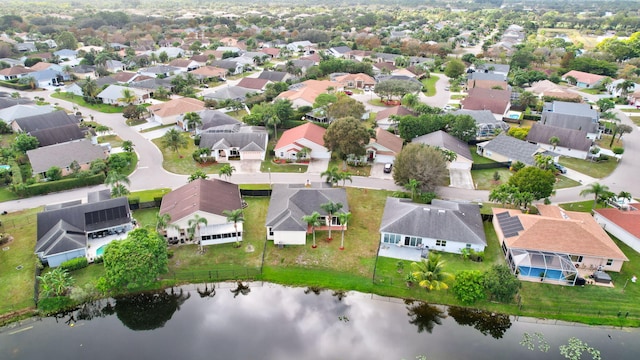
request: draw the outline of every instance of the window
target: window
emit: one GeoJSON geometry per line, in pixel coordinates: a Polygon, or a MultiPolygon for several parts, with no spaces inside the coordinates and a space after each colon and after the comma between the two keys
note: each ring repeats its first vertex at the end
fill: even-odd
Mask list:
{"type": "Polygon", "coordinates": [[[441,246],[446,247],[446,242],[448,241],[444,240],[436,240],[436,246],[441,246]]]}
{"type": "Polygon", "coordinates": [[[471,249],[471,244],[466,244],[466,249],[471,249]]]}
{"type": "Polygon", "coordinates": [[[398,234],[391,234],[385,233],[383,238],[383,242],[386,243],[395,244],[399,242],[401,240],[401,236],[398,234]]]}
{"type": "Polygon", "coordinates": [[[583,260],[583,256],[575,255],[571,255],[571,261],[574,262],[581,263],[583,260]]]}
{"type": "Polygon", "coordinates": [[[613,263],[613,259],[608,259],[606,264],[607,266],[611,266],[613,263]]]}
{"type": "Polygon", "coordinates": [[[273,236],[274,234],[274,233],[271,227],[269,227],[268,230],[269,236],[273,236]]]}

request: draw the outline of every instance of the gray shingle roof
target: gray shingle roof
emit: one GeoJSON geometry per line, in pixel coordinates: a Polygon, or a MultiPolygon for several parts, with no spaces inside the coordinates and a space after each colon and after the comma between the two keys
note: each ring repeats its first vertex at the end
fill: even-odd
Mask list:
{"type": "Polygon", "coordinates": [[[543,111],[548,111],[556,113],[568,114],[575,115],[583,116],[591,118],[597,121],[599,118],[597,111],[592,109],[590,105],[582,103],[567,102],[559,101],[554,101],[551,103],[545,103],[544,106],[543,111]]]}
{"type": "Polygon", "coordinates": [[[201,129],[205,130],[209,128],[225,125],[232,125],[241,124],[241,122],[234,118],[222,112],[215,110],[204,110],[198,113],[200,115],[202,123],[201,129]]]}
{"type": "Polygon", "coordinates": [[[223,149],[232,147],[237,148],[243,151],[258,151],[256,150],[250,150],[246,147],[252,144],[256,145],[251,147],[253,149],[257,146],[260,151],[265,151],[267,144],[267,133],[263,132],[250,133],[244,133],[240,132],[236,133],[209,133],[205,132],[202,133],[199,147],[204,148],[214,148],[215,145],[219,149],[223,149]],[[224,144],[221,144],[220,141],[224,141],[224,144]]]}
{"type": "Polygon", "coordinates": [[[473,160],[468,144],[441,130],[437,131],[423,135],[413,139],[412,142],[425,144],[431,146],[443,148],[452,151],[461,156],[470,160],[473,160]]]}
{"type": "Polygon", "coordinates": [[[431,205],[413,203],[406,199],[388,197],[386,202],[380,228],[380,232],[392,233],[413,236],[451,241],[486,246],[487,244],[478,205],[457,203],[443,200],[434,200],[431,205]]]}
{"type": "Polygon", "coordinates": [[[278,71],[264,71],[257,77],[260,79],[265,79],[276,82],[280,82],[284,81],[287,75],[287,73],[286,72],[278,71]]]}
{"type": "Polygon", "coordinates": [[[549,139],[554,136],[560,139],[558,146],[564,147],[570,149],[585,151],[589,150],[593,141],[587,138],[587,132],[583,130],[575,130],[563,128],[547,125],[543,125],[538,123],[534,123],[527,136],[527,141],[536,143],[549,144],[549,139]]]}
{"type": "Polygon", "coordinates": [[[210,93],[204,95],[204,99],[227,100],[227,99],[244,100],[249,93],[255,93],[255,90],[243,88],[236,86],[224,86],[210,93]]]}
{"type": "Polygon", "coordinates": [[[15,121],[23,132],[30,133],[34,131],[53,128],[73,124],[77,125],[80,122],[76,116],[67,114],[65,111],[58,111],[32,116],[22,118],[15,120],[15,121]]]}
{"type": "Polygon", "coordinates": [[[36,253],[42,253],[43,257],[85,248],[87,244],[87,240],[85,232],[70,224],[63,220],[59,220],[54,226],[50,228],[48,232],[38,239],[35,250],[36,253]]]}
{"type": "Polygon", "coordinates": [[[480,110],[458,109],[460,110],[453,111],[452,114],[457,115],[469,115],[475,120],[476,124],[488,124],[505,123],[501,120],[497,120],[493,114],[490,110],[480,110]]]}
{"type": "Polygon", "coordinates": [[[39,142],[39,147],[43,147],[57,144],[72,141],[83,139],[85,134],[76,124],[71,124],[67,125],[57,127],[33,131],[28,134],[37,138],[39,142]]]}
{"type": "Polygon", "coordinates": [[[343,207],[339,212],[348,212],[349,208],[347,200],[346,191],[344,188],[317,188],[296,187],[291,185],[279,184],[275,184],[273,189],[266,219],[266,225],[277,231],[306,231],[307,225],[302,219],[303,216],[309,215],[315,211],[323,215],[328,215],[319,205],[329,202],[342,203],[343,207]]]}
{"type": "Polygon", "coordinates": [[[565,114],[549,112],[543,112],[540,122],[540,124],[576,130],[584,130],[590,133],[598,133],[598,124],[594,122],[590,117],[578,115],[565,114]]]}
{"type": "Polygon", "coordinates": [[[484,149],[507,157],[514,161],[518,161],[531,166],[535,165],[534,155],[542,150],[538,145],[532,144],[526,141],[520,140],[502,133],[495,138],[485,143],[481,143],[484,149]]]}
{"type": "Polygon", "coordinates": [[[78,141],[68,142],[34,149],[26,152],[32,167],[34,174],[45,172],[53,166],[64,168],[69,166],[75,159],[80,165],[85,164],[97,159],[105,159],[107,156],[103,147],[98,145],[93,145],[89,140],[82,140],[78,141]]]}

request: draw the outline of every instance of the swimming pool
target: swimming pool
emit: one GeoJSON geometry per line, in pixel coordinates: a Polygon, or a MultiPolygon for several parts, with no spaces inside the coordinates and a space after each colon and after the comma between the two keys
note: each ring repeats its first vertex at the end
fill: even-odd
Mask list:
{"type": "Polygon", "coordinates": [[[104,250],[108,244],[104,244],[106,245],[103,245],[96,250],[96,257],[100,257],[103,256],[104,252],[104,250]]]}
{"type": "MultiPolygon", "coordinates": [[[[540,277],[540,274],[545,272],[545,269],[541,268],[531,267],[519,266],[520,274],[521,276],[534,277],[540,277]]],[[[547,269],[545,278],[553,280],[560,280],[563,278],[562,271],[559,270],[547,269]]]]}
{"type": "Polygon", "coordinates": [[[510,113],[509,115],[508,113],[508,117],[512,119],[518,119],[520,118],[520,114],[514,113],[510,113]]]}

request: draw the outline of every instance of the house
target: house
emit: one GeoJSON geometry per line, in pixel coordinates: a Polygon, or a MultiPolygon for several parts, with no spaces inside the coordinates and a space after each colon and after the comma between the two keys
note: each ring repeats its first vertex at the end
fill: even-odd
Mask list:
{"type": "Polygon", "coordinates": [[[36,149],[27,151],[26,154],[31,164],[33,176],[39,175],[46,179],[46,172],[53,166],[60,168],[63,177],[72,173],[71,165],[75,160],[80,167],[80,171],[89,170],[91,162],[98,159],[105,160],[109,154],[107,148],[99,145],[92,144],[91,141],[85,139],[77,141],[66,142],[44,147],[40,147],[36,149]]]}
{"type": "Polygon", "coordinates": [[[179,69],[179,73],[183,73],[192,71],[197,69],[201,66],[198,62],[188,59],[173,59],[169,64],[169,66],[174,67],[179,69]]]}
{"type": "Polygon", "coordinates": [[[26,98],[14,98],[7,96],[5,97],[0,97],[0,109],[4,109],[17,105],[24,105],[28,104],[33,105],[34,103],[32,99],[26,98]]]}
{"type": "Polygon", "coordinates": [[[482,73],[490,73],[502,75],[506,79],[509,73],[510,69],[510,65],[506,64],[486,63],[482,64],[476,65],[475,72],[482,73]]]}
{"type": "Polygon", "coordinates": [[[287,99],[291,101],[294,108],[297,108],[303,106],[313,106],[314,103],[317,96],[321,94],[326,93],[329,88],[333,88],[335,91],[342,87],[339,83],[325,80],[308,80],[301,83],[291,85],[288,90],[278,95],[275,99],[287,99]]]}
{"type": "Polygon", "coordinates": [[[346,54],[353,50],[347,46],[338,46],[336,47],[332,47],[328,49],[328,53],[333,56],[339,58],[346,58],[345,54],[346,54]]]}
{"type": "Polygon", "coordinates": [[[575,85],[580,88],[592,88],[597,86],[601,84],[604,79],[608,77],[584,72],[575,70],[572,70],[562,75],[562,80],[572,83],[569,78],[575,79],[575,85]]]}
{"type": "Polygon", "coordinates": [[[107,60],[104,65],[105,69],[109,72],[114,73],[124,71],[126,70],[126,66],[123,62],[116,60],[107,60]]]}
{"type": "Polygon", "coordinates": [[[597,140],[601,138],[602,132],[598,123],[593,121],[590,117],[586,116],[547,112],[543,112],[541,116],[540,124],[575,130],[582,130],[586,131],[588,139],[597,140]]]}
{"type": "Polygon", "coordinates": [[[263,48],[259,50],[262,54],[263,53],[267,55],[271,58],[275,58],[279,57],[280,53],[280,49],[278,48],[268,47],[270,48],[263,48]]]}
{"type": "Polygon", "coordinates": [[[332,218],[328,219],[328,213],[322,209],[321,205],[329,202],[338,203],[344,205],[338,212],[343,213],[350,212],[345,188],[332,188],[323,183],[319,185],[304,186],[297,184],[274,184],[266,217],[267,240],[272,240],[275,245],[305,245],[307,235],[312,229],[302,218],[311,214],[315,211],[320,214],[320,226],[316,230],[331,230],[338,231],[343,230],[337,213],[332,214],[332,218]]]}
{"type": "Polygon", "coordinates": [[[214,100],[218,101],[229,100],[236,100],[242,102],[244,102],[247,96],[256,92],[252,90],[235,86],[220,86],[213,91],[208,93],[203,96],[205,100],[214,100]]]}
{"type": "Polygon", "coordinates": [[[307,158],[318,159],[330,159],[331,155],[330,151],[324,146],[324,136],[326,129],[310,122],[287,130],[283,132],[274,149],[275,157],[283,159],[296,159],[297,153],[304,149],[310,149],[307,153],[307,158]]]}
{"type": "Polygon", "coordinates": [[[218,162],[225,162],[235,158],[242,160],[265,160],[268,141],[268,135],[265,129],[256,129],[252,127],[236,124],[234,125],[223,125],[215,127],[211,127],[200,133],[200,142],[199,147],[211,149],[211,156],[218,162]]]}
{"type": "Polygon", "coordinates": [[[548,80],[543,80],[535,83],[529,88],[527,90],[537,95],[541,98],[548,98],[560,100],[574,101],[578,101],[582,98],[578,93],[572,92],[567,89],[552,82],[548,80]]]}
{"type": "Polygon", "coordinates": [[[299,52],[307,54],[311,54],[315,52],[314,45],[314,44],[307,40],[302,40],[304,41],[295,41],[290,43],[286,45],[287,50],[288,50],[292,52],[299,52]]]}
{"type": "Polygon", "coordinates": [[[594,219],[604,230],[626,244],[637,252],[640,252],[640,204],[636,203],[623,204],[620,208],[608,208],[594,209],[594,219]]]}
{"type": "Polygon", "coordinates": [[[58,57],[63,60],[66,59],[66,61],[72,61],[77,59],[78,53],[77,51],[70,49],[63,49],[53,52],[53,55],[58,57]]]}
{"type": "Polygon", "coordinates": [[[170,92],[172,91],[174,87],[170,79],[150,78],[143,76],[137,76],[129,85],[129,87],[139,89],[148,92],[149,97],[153,97],[155,92],[161,87],[170,92]]]}
{"type": "Polygon", "coordinates": [[[526,139],[530,143],[536,144],[542,148],[556,154],[581,159],[586,159],[589,154],[593,141],[587,138],[587,132],[584,130],[575,130],[537,123],[534,123],[529,132],[526,139]],[[556,137],[560,140],[557,145],[550,144],[550,138],[556,137]]]}
{"type": "Polygon", "coordinates": [[[503,90],[479,88],[473,88],[468,90],[468,95],[465,99],[461,100],[461,108],[468,110],[490,110],[497,120],[502,120],[507,114],[511,106],[511,90],[503,90]]]}
{"type": "Polygon", "coordinates": [[[175,47],[160,47],[159,49],[152,51],[148,51],[144,54],[146,55],[150,55],[153,53],[159,58],[161,53],[165,52],[167,56],[170,60],[171,59],[182,57],[185,55],[185,51],[183,49],[175,47]]]}
{"type": "Polygon", "coordinates": [[[0,110],[0,120],[4,121],[8,124],[17,119],[34,116],[50,113],[56,110],[52,105],[43,105],[41,106],[33,104],[18,104],[0,110]]]}
{"type": "Polygon", "coordinates": [[[47,69],[33,72],[28,75],[35,79],[36,86],[40,88],[46,88],[52,86],[60,86],[64,85],[63,81],[67,81],[70,79],[70,75],[60,70],[55,70],[54,67],[50,67],[47,69]]]}
{"type": "MultiPolygon", "coordinates": [[[[119,72],[110,76],[110,78],[112,78],[117,82],[121,84],[127,84],[131,83],[135,79],[143,75],[137,73],[122,71],[124,72],[119,72]]],[[[153,76],[144,76],[150,78],[153,76]]],[[[105,77],[101,78],[99,79],[105,79],[103,78],[105,77]]]]}
{"type": "Polygon", "coordinates": [[[559,281],[564,284],[573,285],[577,276],[578,268],[619,272],[624,262],[629,260],[589,213],[566,211],[557,206],[537,204],[539,215],[525,214],[516,209],[493,208],[493,225],[505,258],[513,273],[518,275],[521,279],[538,279],[542,277],[559,281]]]}
{"type": "Polygon", "coordinates": [[[468,75],[467,80],[467,89],[477,88],[494,89],[499,88],[505,90],[509,89],[507,82],[506,76],[501,74],[491,73],[478,72],[474,72],[468,75]]]}
{"type": "Polygon", "coordinates": [[[471,168],[473,163],[473,159],[468,144],[455,137],[441,130],[440,130],[414,138],[411,142],[422,144],[453,152],[455,154],[455,158],[447,162],[447,166],[450,174],[450,187],[474,189],[474,182],[471,173],[471,168]]]}
{"type": "Polygon", "coordinates": [[[221,68],[226,70],[229,75],[235,75],[242,74],[244,71],[244,65],[235,61],[231,60],[219,60],[211,62],[213,63],[210,64],[215,67],[221,68]]]}
{"type": "Polygon", "coordinates": [[[543,112],[550,112],[562,114],[573,115],[588,117],[595,123],[599,123],[599,115],[597,111],[591,108],[589,104],[571,102],[559,101],[552,101],[544,104],[543,108],[543,112]]]}
{"type": "Polygon", "coordinates": [[[88,203],[81,203],[77,201],[54,205],[47,205],[43,211],[37,214],[37,240],[35,248],[35,252],[42,263],[52,267],[56,267],[69,260],[82,257],[87,257],[89,261],[93,261],[97,251],[110,242],[126,237],[127,232],[133,228],[132,218],[127,197],[111,198],[109,189],[98,192],[88,193],[88,203]]]}
{"type": "Polygon", "coordinates": [[[387,130],[397,127],[397,122],[393,117],[399,117],[408,115],[415,116],[417,115],[411,110],[403,106],[399,105],[397,106],[391,107],[376,113],[376,122],[377,126],[383,129],[387,130]]]}
{"type": "Polygon", "coordinates": [[[627,89],[621,88],[626,80],[627,79],[617,79],[608,84],[606,87],[610,95],[617,97],[626,97],[630,94],[634,93],[636,90],[640,90],[640,85],[636,83],[632,83],[632,86],[627,89]]]}
{"type": "Polygon", "coordinates": [[[204,110],[204,102],[193,98],[176,98],[160,104],[154,104],[148,108],[148,110],[155,121],[164,125],[174,124],[174,123],[178,124],[181,128],[186,129],[186,125],[182,119],[185,114],[191,112],[198,112],[204,110]]]}
{"type": "Polygon", "coordinates": [[[15,49],[19,52],[33,52],[37,51],[37,48],[34,43],[28,42],[24,42],[26,43],[19,43],[15,44],[15,49]]]}
{"type": "Polygon", "coordinates": [[[86,136],[86,132],[81,129],[78,125],[74,124],[65,125],[57,127],[38,130],[31,131],[27,134],[34,137],[38,140],[38,147],[46,147],[51,145],[84,139],[86,136]]]}
{"type": "Polygon", "coordinates": [[[157,65],[159,66],[146,67],[148,68],[138,70],[138,74],[151,77],[161,77],[165,78],[173,75],[180,74],[183,72],[181,68],[176,67],[167,65],[157,65]]]}
{"type": "Polygon", "coordinates": [[[236,86],[242,88],[250,90],[254,92],[262,92],[266,89],[266,85],[271,82],[270,80],[257,78],[244,77],[244,78],[240,80],[236,86]]]}
{"type": "Polygon", "coordinates": [[[274,82],[286,82],[287,80],[292,78],[292,75],[286,72],[280,71],[262,71],[258,77],[260,79],[265,79],[274,82]]]}
{"type": "Polygon", "coordinates": [[[201,224],[196,228],[194,241],[203,245],[213,245],[233,242],[237,240],[242,241],[243,229],[242,221],[237,223],[237,233],[233,222],[227,222],[227,216],[223,214],[225,210],[231,211],[243,208],[239,187],[235,184],[216,179],[197,179],[164,195],[159,212],[160,217],[168,213],[171,219],[165,235],[170,243],[189,241],[188,229],[190,226],[189,221],[198,216],[207,220],[207,225],[201,224]]]}
{"type": "Polygon", "coordinates": [[[191,71],[191,74],[202,80],[211,79],[225,80],[226,78],[227,70],[213,66],[206,65],[208,66],[202,66],[195,70],[191,71]]]}
{"type": "Polygon", "coordinates": [[[496,136],[498,133],[507,132],[510,127],[507,123],[500,119],[496,119],[490,110],[470,110],[460,109],[452,112],[453,115],[467,115],[472,117],[476,124],[476,139],[484,139],[490,137],[496,136]]]}
{"type": "Polygon", "coordinates": [[[407,199],[388,197],[384,209],[379,231],[381,244],[379,255],[387,257],[418,261],[425,252],[433,250],[459,254],[465,249],[471,249],[478,252],[484,251],[487,244],[478,204],[463,203],[434,199],[430,205],[414,203],[407,199]],[[396,248],[406,248],[404,251],[396,248]]]}
{"type": "Polygon", "coordinates": [[[75,115],[71,115],[62,110],[52,112],[48,112],[36,115],[26,117],[22,117],[14,120],[11,125],[14,132],[22,132],[28,134],[35,131],[69,125],[73,124],[77,127],[79,123],[79,119],[75,115]]]}
{"type": "Polygon", "coordinates": [[[390,74],[397,70],[398,69],[393,63],[385,62],[374,62],[372,65],[373,70],[375,74],[390,74]]]}
{"type": "Polygon", "coordinates": [[[366,87],[371,88],[375,87],[376,82],[375,79],[368,75],[363,73],[351,74],[346,74],[340,73],[338,74],[331,74],[330,79],[340,84],[343,88],[348,89],[352,89],[354,88],[359,89],[363,89],[366,87]]]}
{"type": "Polygon", "coordinates": [[[396,155],[399,154],[403,146],[403,140],[399,137],[379,127],[375,131],[375,138],[370,139],[370,143],[365,146],[367,160],[377,163],[394,163],[396,155]]]}
{"type": "Polygon", "coordinates": [[[123,99],[123,93],[125,89],[128,90],[135,95],[135,99],[131,104],[135,105],[139,105],[146,102],[146,100],[150,98],[149,92],[145,90],[128,87],[117,85],[110,85],[97,95],[97,98],[101,100],[105,104],[109,104],[113,105],[122,106],[128,105],[123,99]]]}
{"type": "Polygon", "coordinates": [[[19,79],[23,77],[27,77],[35,71],[21,66],[14,66],[0,70],[0,80],[4,80],[6,81],[19,79]]]}
{"type": "Polygon", "coordinates": [[[202,125],[199,127],[201,131],[205,131],[210,128],[214,128],[222,126],[231,125],[242,125],[242,122],[222,112],[217,110],[205,110],[198,112],[198,113],[201,118],[202,125]]]}
{"type": "Polygon", "coordinates": [[[520,140],[502,133],[491,140],[483,142],[477,144],[477,153],[482,156],[498,162],[511,163],[517,161],[530,166],[535,166],[535,155],[544,153],[545,151],[541,146],[530,143],[526,141],[520,140]]]}
{"type": "Polygon", "coordinates": [[[96,77],[96,67],[92,65],[78,65],[74,67],[73,67],[71,71],[72,75],[79,79],[95,78],[96,77]]]}

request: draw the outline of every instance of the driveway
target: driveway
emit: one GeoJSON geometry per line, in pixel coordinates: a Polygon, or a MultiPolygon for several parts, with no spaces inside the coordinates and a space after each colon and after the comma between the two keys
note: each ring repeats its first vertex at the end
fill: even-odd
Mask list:
{"type": "Polygon", "coordinates": [[[307,173],[310,174],[319,174],[326,171],[328,168],[329,163],[329,159],[312,159],[309,164],[308,167],[307,173]]]}
{"type": "Polygon", "coordinates": [[[384,165],[386,164],[380,163],[375,163],[371,165],[370,177],[375,178],[390,180],[393,180],[392,173],[384,173],[384,165]]]}
{"type": "Polygon", "coordinates": [[[229,163],[236,168],[236,173],[241,174],[255,174],[260,173],[260,168],[262,161],[260,160],[242,160],[238,161],[233,161],[229,163]]]}
{"type": "Polygon", "coordinates": [[[459,162],[453,162],[449,168],[450,178],[450,187],[464,189],[475,189],[473,179],[471,173],[471,164],[459,162]]]}

